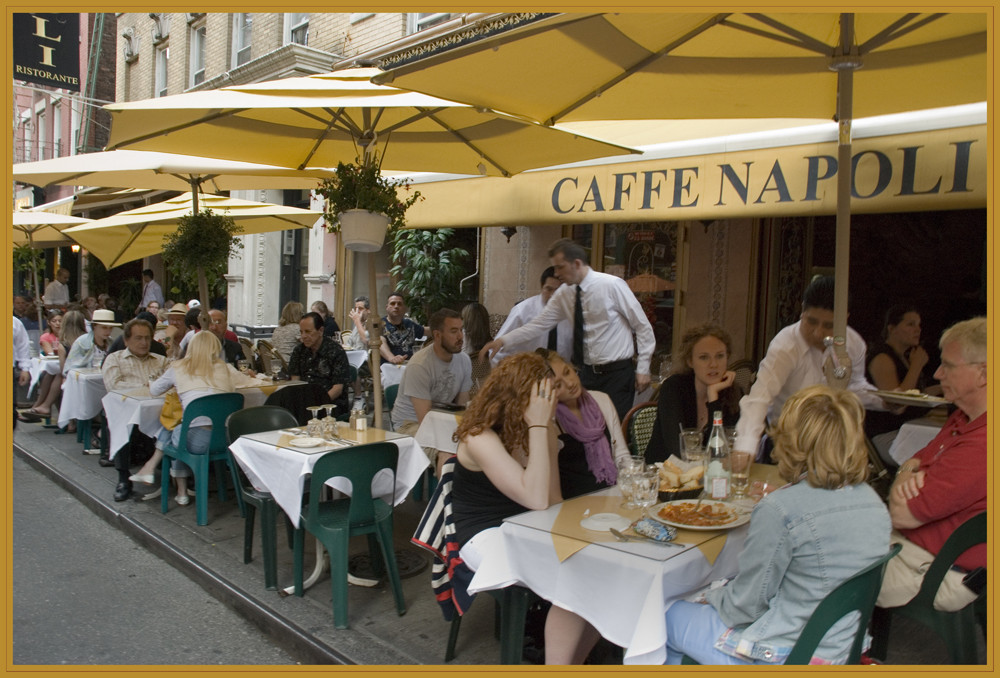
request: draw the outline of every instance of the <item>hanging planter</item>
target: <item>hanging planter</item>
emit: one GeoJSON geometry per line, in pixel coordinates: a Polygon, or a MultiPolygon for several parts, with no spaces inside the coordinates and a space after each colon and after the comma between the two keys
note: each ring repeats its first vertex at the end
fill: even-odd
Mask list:
{"type": "Polygon", "coordinates": [[[334,177],[324,180],[317,192],[326,199],[325,214],[328,232],[341,233],[346,247],[352,251],[371,252],[380,250],[387,234],[392,234],[405,224],[405,211],[421,197],[418,191],[409,192],[409,184],[384,178],[376,164],[345,164],[339,163],[334,177]],[[396,191],[400,187],[410,194],[401,199],[396,191]]]}
{"type": "Polygon", "coordinates": [[[387,215],[362,209],[352,209],[337,214],[337,220],[340,225],[341,236],[345,247],[350,250],[361,252],[373,252],[381,249],[391,221],[387,215]]]}

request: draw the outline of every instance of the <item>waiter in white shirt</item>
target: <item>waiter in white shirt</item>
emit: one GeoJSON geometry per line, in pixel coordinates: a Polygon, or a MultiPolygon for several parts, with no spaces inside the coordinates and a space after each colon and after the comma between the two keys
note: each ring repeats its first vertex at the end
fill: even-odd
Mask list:
{"type": "MultiPolygon", "coordinates": [[[[541,273],[541,290],[539,294],[524,300],[515,305],[496,335],[502,336],[528,323],[541,313],[554,293],[562,284],[555,274],[554,267],[550,266],[541,273]]],[[[508,343],[492,357],[493,366],[504,358],[515,353],[533,351],[538,348],[545,348],[556,351],[569,363],[572,356],[573,325],[571,319],[563,319],[557,326],[525,343],[514,346],[508,343]]]]}
{"type": "Polygon", "coordinates": [[[563,238],[555,242],[548,252],[556,277],[564,283],[552,296],[542,312],[531,322],[486,344],[480,353],[481,357],[490,351],[495,352],[507,343],[516,345],[546,332],[564,319],[570,319],[574,329],[572,361],[577,368],[582,384],[585,388],[604,392],[611,398],[620,417],[624,416],[632,406],[636,391],[643,391],[650,384],[650,363],[655,341],[653,330],[635,295],[621,278],[592,270],[585,260],[586,253],[583,247],[571,240],[563,238]],[[633,345],[634,333],[638,351],[637,361],[633,362],[636,351],[633,345]]]}
{"type": "Polygon", "coordinates": [[[150,269],[145,269],[142,273],[142,277],[144,285],[140,302],[136,312],[146,309],[149,304],[154,301],[158,303],[159,307],[163,307],[165,301],[161,287],[154,279],[154,272],[150,269]]]}
{"type": "MultiPolygon", "coordinates": [[[[741,398],[735,450],[747,452],[756,452],[768,417],[776,418],[789,397],[803,388],[827,382],[824,370],[824,362],[828,352],[824,339],[833,334],[834,278],[830,276],[816,276],[803,293],[802,311],[799,321],[782,329],[772,340],[765,356],[758,369],[757,377],[749,394],[741,398]]],[[[866,345],[862,337],[852,328],[846,327],[846,352],[850,359],[850,375],[846,388],[856,394],[867,409],[885,410],[883,401],[872,392],[876,388],[865,379],[866,345]]],[[[761,459],[767,460],[770,452],[766,449],[761,459]]]]}
{"type": "Polygon", "coordinates": [[[69,270],[65,268],[61,268],[57,271],[55,279],[48,284],[45,289],[43,299],[46,310],[57,308],[64,309],[68,306],[70,299],[68,283],[70,276],[69,270]]]}

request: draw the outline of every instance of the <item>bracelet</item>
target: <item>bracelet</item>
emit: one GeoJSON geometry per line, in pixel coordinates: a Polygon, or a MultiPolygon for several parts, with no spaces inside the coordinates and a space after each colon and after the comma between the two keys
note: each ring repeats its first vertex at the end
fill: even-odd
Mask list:
{"type": "Polygon", "coordinates": [[[542,428],[549,429],[548,425],[530,425],[529,424],[528,429],[535,428],[542,428]]]}

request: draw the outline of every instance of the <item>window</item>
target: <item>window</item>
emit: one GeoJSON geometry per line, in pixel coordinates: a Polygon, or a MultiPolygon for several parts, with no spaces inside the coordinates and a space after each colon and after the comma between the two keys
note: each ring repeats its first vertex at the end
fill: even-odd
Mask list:
{"type": "Polygon", "coordinates": [[[252,14],[248,13],[237,13],[233,15],[234,20],[233,33],[233,49],[232,66],[234,67],[242,65],[251,59],[252,14]]]}
{"type": "Polygon", "coordinates": [[[448,20],[452,16],[448,13],[410,13],[408,16],[408,29],[410,33],[416,32],[430,27],[448,20]]]}
{"type": "Polygon", "coordinates": [[[195,86],[201,84],[205,78],[206,27],[205,25],[190,28],[190,40],[189,44],[190,54],[190,73],[189,86],[195,86]]]}
{"type": "Polygon", "coordinates": [[[154,91],[154,97],[159,97],[167,95],[167,79],[169,55],[169,47],[165,46],[156,49],[155,60],[154,91]]]}
{"type": "Polygon", "coordinates": [[[293,43],[304,45],[308,45],[308,35],[309,13],[285,13],[285,27],[284,44],[293,43]]]}
{"type": "Polygon", "coordinates": [[[41,161],[52,157],[48,141],[47,117],[44,110],[37,111],[36,118],[37,130],[38,152],[37,156],[41,161]]]}
{"type": "Polygon", "coordinates": [[[61,102],[56,102],[52,108],[52,123],[53,131],[52,135],[53,141],[53,152],[52,157],[61,157],[62,135],[62,107],[61,102]]]}

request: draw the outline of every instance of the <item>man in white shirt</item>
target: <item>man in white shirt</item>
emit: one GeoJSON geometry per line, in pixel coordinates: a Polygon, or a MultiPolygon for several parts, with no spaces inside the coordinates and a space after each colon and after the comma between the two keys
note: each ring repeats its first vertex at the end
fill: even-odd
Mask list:
{"type": "Polygon", "coordinates": [[[68,269],[60,268],[56,274],[56,278],[46,286],[43,299],[46,310],[54,308],[64,309],[69,304],[70,298],[68,284],[70,273],[68,269]]]}
{"type": "MultiPolygon", "coordinates": [[[[804,292],[800,320],[777,333],[770,343],[766,354],[758,369],[757,378],[749,394],[740,400],[740,417],[737,424],[736,451],[756,452],[768,418],[777,418],[787,398],[803,388],[826,382],[823,365],[827,352],[824,339],[833,334],[834,279],[830,276],[816,276],[804,292]]],[[[846,327],[846,350],[851,362],[850,379],[846,387],[857,395],[866,409],[885,410],[882,400],[871,392],[875,389],[865,378],[866,343],[856,331],[846,327]]]]}
{"type": "MultiPolygon", "coordinates": [[[[515,305],[497,334],[498,336],[505,335],[529,322],[541,313],[554,292],[561,286],[561,282],[555,275],[554,267],[550,266],[544,270],[541,276],[541,293],[524,300],[515,305]]],[[[506,345],[492,357],[493,366],[507,356],[520,352],[533,351],[538,348],[547,348],[560,354],[568,363],[572,356],[573,324],[569,319],[560,322],[556,327],[517,346],[506,345]]]]}
{"type": "Polygon", "coordinates": [[[157,302],[157,308],[162,307],[165,301],[161,287],[154,279],[154,272],[150,269],[146,269],[142,272],[143,288],[141,298],[137,312],[144,309],[148,310],[148,305],[152,302],[157,302]]]}
{"type": "MultiPolygon", "coordinates": [[[[29,338],[26,330],[18,318],[14,315],[13,322],[12,347],[14,364],[13,399],[13,425],[16,429],[16,423],[21,418],[17,410],[17,389],[19,385],[26,386],[30,383],[30,359],[29,338]]],[[[37,421],[37,419],[25,418],[21,421],[37,421]]]]}
{"type": "Polygon", "coordinates": [[[620,417],[624,416],[632,406],[636,392],[642,392],[650,384],[650,361],[656,343],[652,327],[634,294],[623,279],[593,270],[585,261],[586,253],[583,247],[566,238],[554,242],[548,253],[556,275],[564,284],[554,292],[541,314],[524,326],[496,338],[482,349],[481,356],[509,344],[514,345],[543,334],[563,320],[571,320],[576,335],[575,317],[578,297],[582,308],[582,347],[575,336],[572,361],[579,371],[581,382],[585,388],[604,392],[611,398],[620,417]],[[633,334],[638,348],[638,356],[633,345],[633,334]]]}
{"type": "MultiPolygon", "coordinates": [[[[463,322],[459,313],[451,309],[443,309],[431,315],[430,322],[432,346],[416,352],[410,360],[400,382],[398,393],[391,415],[394,430],[412,437],[434,403],[467,405],[472,384],[472,366],[470,357],[462,351],[463,343],[463,322]]],[[[430,448],[424,448],[440,477],[440,467],[450,454],[430,448]]]]}

